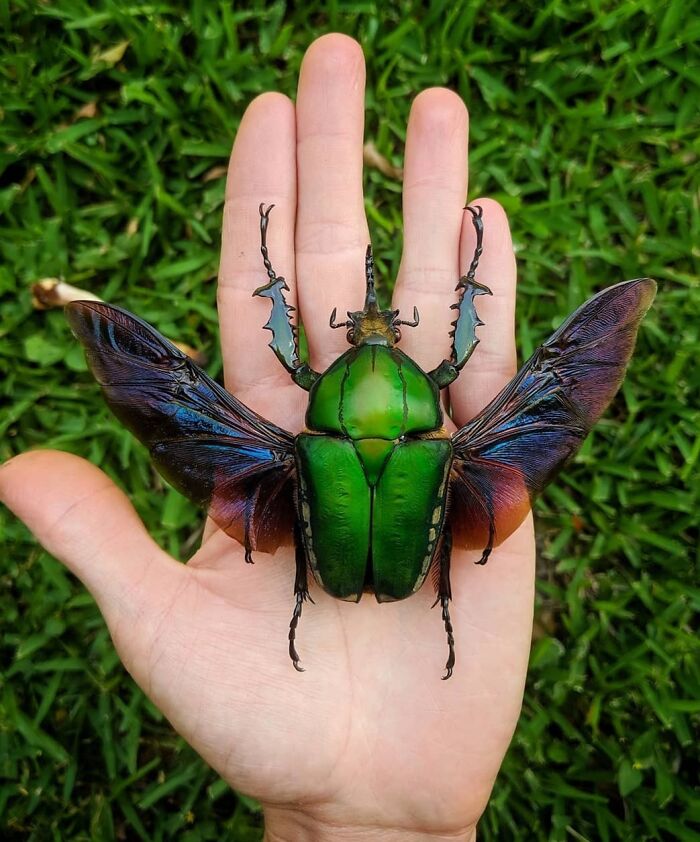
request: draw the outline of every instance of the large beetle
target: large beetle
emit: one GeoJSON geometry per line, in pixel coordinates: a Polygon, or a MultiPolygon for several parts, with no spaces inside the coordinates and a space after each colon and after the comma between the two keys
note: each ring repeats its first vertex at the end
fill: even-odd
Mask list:
{"type": "Polygon", "coordinates": [[[508,385],[474,418],[451,437],[445,429],[439,391],[453,382],[478,343],[475,297],[491,291],[475,280],[484,235],[480,208],[470,208],[478,240],[470,268],[458,282],[451,356],[427,374],[397,347],[401,325],[418,325],[417,311],[410,322],[400,320],[396,310],[379,310],[375,289],[371,247],[367,249],[365,305],[339,324],[332,313],[330,326],[345,329],[351,347],[320,375],[299,358],[297,336],[283,292],[289,288],[273,269],[265,240],[271,210],[260,205],[261,251],[269,281],[253,294],[271,299],[272,311],[265,328],[272,332],[271,348],[299,386],[309,392],[305,430],[295,436],[260,417],[226,391],[145,322],[122,309],[93,301],[75,301],[66,308],[71,327],[86,349],[88,362],[114,414],[148,447],[156,467],[179,491],[205,508],[223,531],[243,544],[247,562],[255,550],[271,552],[292,539],[296,547],[295,604],[289,632],[289,653],[295,667],[301,670],[294,640],[304,601],[309,598],[307,570],[331,596],[356,602],[368,590],[381,602],[404,599],[419,589],[432,568],[449,647],[445,678],[451,676],[456,656],[449,612],[451,543],[483,551],[478,564],[522,522],[533,500],[580,444],[619,388],[633,350],[639,324],[654,297],[656,285],[651,279],[632,280],[607,288],[586,302],[534,353],[508,385]]]}

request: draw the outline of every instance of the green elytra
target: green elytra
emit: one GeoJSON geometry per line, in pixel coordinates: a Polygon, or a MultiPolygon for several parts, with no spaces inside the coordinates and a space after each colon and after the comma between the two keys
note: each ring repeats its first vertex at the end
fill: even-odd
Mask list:
{"type": "MultiPolygon", "coordinates": [[[[348,321],[336,323],[336,310],[330,315],[331,328],[346,328],[350,348],[320,375],[299,359],[296,334],[283,293],[288,288],[283,278],[276,275],[269,258],[266,239],[270,210],[261,205],[261,251],[270,282],[256,290],[254,295],[271,298],[273,308],[265,328],[272,332],[271,347],[297,384],[309,391],[305,430],[296,437],[295,452],[299,480],[297,497],[298,531],[296,606],[290,630],[290,653],[297,668],[298,660],[293,639],[304,599],[309,599],[305,573],[307,561],[319,586],[336,598],[358,602],[364,591],[372,591],[379,602],[404,599],[417,591],[424,582],[443,530],[452,445],[444,425],[439,391],[455,379],[478,343],[474,329],[480,324],[473,303],[474,296],[491,291],[474,280],[482,246],[481,208],[470,209],[478,238],[470,270],[459,282],[458,318],[454,324],[452,357],[427,374],[395,345],[401,337],[400,325],[417,326],[417,309],[411,322],[399,320],[397,310],[379,310],[376,296],[371,245],[366,252],[366,293],[363,311],[348,312],[348,321]]],[[[447,601],[443,599],[443,614],[450,644],[449,673],[454,656],[447,601]]]]}

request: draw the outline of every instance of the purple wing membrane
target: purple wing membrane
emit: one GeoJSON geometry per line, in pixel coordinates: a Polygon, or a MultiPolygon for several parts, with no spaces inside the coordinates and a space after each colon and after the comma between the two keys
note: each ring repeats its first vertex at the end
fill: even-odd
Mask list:
{"type": "Polygon", "coordinates": [[[74,334],[84,346],[88,363],[113,413],[147,447],[158,470],[181,493],[208,510],[212,519],[227,533],[245,545],[248,556],[251,550],[274,551],[280,544],[291,542],[293,519],[293,436],[250,410],[198,368],[195,363],[141,319],[120,308],[94,301],[80,301],[69,304],[65,311],[74,334]]]}
{"type": "Polygon", "coordinates": [[[639,324],[655,296],[656,284],[652,279],[639,279],[611,286],[586,302],[536,351],[499,395],[479,414],[455,434],[451,490],[451,524],[461,545],[476,549],[499,544],[518,527],[530,509],[531,502],[579,447],[620,387],[635,344],[639,324]]]}

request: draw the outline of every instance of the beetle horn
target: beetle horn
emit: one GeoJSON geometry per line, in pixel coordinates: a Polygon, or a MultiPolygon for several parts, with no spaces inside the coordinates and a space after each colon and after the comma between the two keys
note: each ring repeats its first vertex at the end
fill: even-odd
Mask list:
{"type": "Polygon", "coordinates": [[[366,254],[365,264],[366,282],[366,295],[364,307],[364,311],[367,312],[371,309],[377,310],[377,300],[374,276],[374,268],[372,248],[371,244],[368,244],[366,254]]]}

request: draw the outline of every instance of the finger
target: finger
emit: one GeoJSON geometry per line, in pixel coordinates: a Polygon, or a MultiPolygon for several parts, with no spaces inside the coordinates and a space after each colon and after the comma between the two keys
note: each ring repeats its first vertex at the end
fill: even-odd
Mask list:
{"type": "Polygon", "coordinates": [[[394,307],[400,309],[402,318],[411,320],[414,306],[418,308],[420,323],[416,329],[405,328],[400,347],[427,370],[434,368],[450,353],[449,330],[455,314],[449,306],[457,300],[455,289],[459,278],[459,241],[467,183],[468,114],[464,104],[458,95],[446,89],[436,88],[425,91],[417,96],[411,109],[407,131],[403,187],[404,237],[403,253],[393,300],[394,307]]]}
{"type": "MultiPolygon", "coordinates": [[[[476,273],[476,280],[490,288],[493,295],[481,295],[474,298],[479,319],[485,323],[476,330],[480,341],[459,377],[450,387],[450,400],[455,422],[460,426],[464,424],[486,405],[512,378],[516,370],[516,353],[514,331],[516,278],[516,265],[507,217],[502,207],[494,199],[475,199],[470,205],[483,207],[483,250],[476,273]]],[[[460,265],[462,274],[466,273],[474,255],[476,236],[471,213],[464,211],[460,246],[460,265]]]]}
{"type": "Polygon", "coordinates": [[[70,454],[53,451],[34,451],[14,458],[0,467],[0,499],[32,532],[43,546],[80,578],[96,599],[108,620],[139,616],[146,601],[155,593],[163,600],[177,583],[183,567],[166,555],[152,540],[126,497],[105,474],[88,462],[70,454]]]}
{"type": "Polygon", "coordinates": [[[320,372],[347,347],[345,332],[331,330],[328,323],[331,310],[336,306],[340,314],[360,308],[364,299],[364,256],[369,237],[363,202],[362,177],[362,146],[364,123],[364,95],[365,71],[363,54],[357,42],[345,35],[331,34],[316,40],[307,51],[301,66],[297,103],[297,135],[298,201],[296,247],[299,301],[309,346],[311,365],[320,372]]]}
{"type": "Polygon", "coordinates": [[[289,304],[295,306],[294,225],[296,202],[295,120],[293,103],[281,94],[267,93],[256,98],[247,108],[235,140],[229,164],[223,225],[218,297],[222,347],[226,386],[245,400],[249,395],[253,404],[257,395],[277,386],[290,384],[290,377],[268,346],[270,333],[262,329],[270,314],[270,300],[252,296],[254,290],[266,282],[267,278],[260,251],[260,203],[276,205],[270,216],[268,232],[269,253],[277,274],[285,278],[290,288],[286,296],[289,304]]]}

